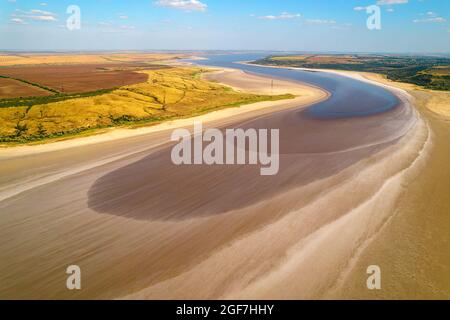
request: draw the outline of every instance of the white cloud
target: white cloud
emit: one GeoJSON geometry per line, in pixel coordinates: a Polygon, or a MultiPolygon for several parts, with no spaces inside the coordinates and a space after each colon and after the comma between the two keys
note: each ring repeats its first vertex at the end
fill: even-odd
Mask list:
{"type": "Polygon", "coordinates": [[[380,5],[389,5],[402,4],[406,4],[410,1],[406,0],[378,0],[377,4],[380,5]]]}
{"type": "MultiPolygon", "coordinates": [[[[407,4],[408,2],[408,0],[378,0],[377,3],[377,5],[388,5],[388,6],[392,5],[401,4],[407,4]]],[[[364,11],[368,8],[364,6],[358,6],[353,8],[356,11],[364,11]]],[[[392,8],[387,8],[386,10],[389,12],[394,12],[394,9],[392,8]]]]}
{"type": "Polygon", "coordinates": [[[309,24],[314,24],[325,25],[336,24],[336,21],[332,20],[316,19],[306,19],[306,23],[309,24]]]}
{"type": "Polygon", "coordinates": [[[187,11],[206,11],[207,7],[207,5],[198,0],[159,0],[155,3],[160,6],[165,7],[182,10],[187,11]]]}
{"type": "Polygon", "coordinates": [[[24,20],[19,18],[14,18],[10,19],[10,23],[11,22],[15,24],[26,24],[24,20]]]}
{"type": "Polygon", "coordinates": [[[430,17],[432,18],[420,19],[416,19],[412,21],[415,23],[445,23],[447,20],[445,18],[439,17],[430,17]]]}
{"type": "Polygon", "coordinates": [[[278,20],[293,19],[301,17],[301,15],[299,14],[293,14],[286,12],[284,12],[279,15],[271,15],[261,16],[257,17],[260,19],[267,20],[278,20]]]}
{"type": "Polygon", "coordinates": [[[348,29],[352,27],[352,24],[350,23],[346,23],[339,25],[340,24],[334,25],[333,26],[332,24],[331,29],[341,30],[346,29],[348,29]]]}
{"type": "Polygon", "coordinates": [[[57,19],[56,18],[52,16],[42,15],[38,15],[30,17],[32,19],[38,21],[57,21],[57,19]]]}
{"type": "Polygon", "coordinates": [[[432,11],[427,11],[429,12],[419,14],[422,16],[435,17],[439,16],[438,15],[438,14],[432,11]]]}
{"type": "Polygon", "coordinates": [[[38,14],[52,16],[56,16],[56,14],[46,11],[37,9],[32,9],[30,12],[33,14],[38,14]]]}
{"type": "Polygon", "coordinates": [[[125,30],[132,30],[136,29],[135,26],[129,25],[122,25],[121,24],[120,29],[125,30]]]}
{"type": "Polygon", "coordinates": [[[25,22],[27,20],[44,21],[51,22],[58,21],[57,16],[55,13],[37,9],[33,9],[29,11],[24,11],[16,9],[14,13],[10,14],[12,18],[17,18],[25,22]]]}
{"type": "Polygon", "coordinates": [[[436,13],[432,11],[427,11],[429,12],[421,13],[420,16],[424,16],[424,18],[420,19],[416,19],[412,21],[415,23],[444,23],[448,21],[445,18],[441,17],[436,13]]]}

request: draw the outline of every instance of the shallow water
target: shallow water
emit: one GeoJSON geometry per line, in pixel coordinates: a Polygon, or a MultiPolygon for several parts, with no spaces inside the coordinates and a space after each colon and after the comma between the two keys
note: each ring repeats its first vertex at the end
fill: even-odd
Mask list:
{"type": "Polygon", "coordinates": [[[260,59],[268,55],[248,54],[235,54],[231,55],[211,55],[207,56],[208,60],[190,61],[191,62],[207,66],[211,66],[233,68],[275,78],[281,78],[304,82],[325,89],[333,95],[328,100],[318,103],[308,109],[308,113],[311,117],[324,119],[331,118],[345,118],[359,116],[367,116],[385,112],[394,108],[398,105],[399,101],[397,97],[384,88],[335,74],[320,72],[296,70],[277,68],[269,68],[236,63],[242,61],[252,61],[260,59]]]}

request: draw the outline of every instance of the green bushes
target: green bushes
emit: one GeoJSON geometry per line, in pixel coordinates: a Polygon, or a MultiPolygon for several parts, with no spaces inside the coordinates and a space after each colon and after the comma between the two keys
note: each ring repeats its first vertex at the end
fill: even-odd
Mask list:
{"type": "MultiPolygon", "coordinates": [[[[288,56],[283,56],[282,59],[275,59],[281,57],[269,57],[254,62],[255,64],[296,67],[316,69],[335,69],[349,71],[372,72],[386,75],[389,80],[415,84],[433,90],[450,90],[450,75],[444,75],[434,74],[433,69],[437,67],[446,67],[450,66],[450,59],[442,57],[401,56],[381,55],[351,55],[352,63],[341,62],[323,63],[314,61],[309,58],[320,57],[320,55],[314,55],[312,56],[307,56],[302,60],[294,58],[290,61],[288,56]]],[[[335,55],[337,62],[343,55],[335,55]]]]}

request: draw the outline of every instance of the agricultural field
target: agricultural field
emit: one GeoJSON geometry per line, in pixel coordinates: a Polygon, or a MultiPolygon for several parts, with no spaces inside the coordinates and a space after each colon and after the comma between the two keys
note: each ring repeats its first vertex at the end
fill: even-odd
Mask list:
{"type": "Polygon", "coordinates": [[[20,97],[27,97],[48,96],[54,93],[44,89],[16,80],[8,78],[4,78],[0,77],[0,99],[20,97]]]}
{"type": "Polygon", "coordinates": [[[276,61],[295,61],[307,63],[316,63],[327,64],[334,63],[332,64],[341,63],[350,64],[354,64],[358,63],[353,56],[347,55],[333,56],[335,55],[298,55],[296,56],[279,56],[281,57],[276,56],[271,58],[271,60],[276,61]]]}
{"type": "Polygon", "coordinates": [[[23,143],[81,133],[90,130],[125,125],[132,125],[158,123],[164,120],[187,117],[201,114],[209,111],[262,101],[292,98],[291,95],[270,96],[249,94],[235,91],[228,87],[201,79],[199,75],[206,70],[192,67],[165,67],[157,69],[136,71],[145,80],[141,83],[122,86],[116,89],[100,91],[93,94],[65,96],[63,100],[49,101],[50,97],[37,98],[23,101],[23,106],[16,102],[12,105],[8,105],[9,101],[2,106],[0,99],[0,143],[23,143]]]}
{"type": "Polygon", "coordinates": [[[12,80],[16,80],[41,89],[39,94],[33,95],[31,91],[23,93],[24,87],[20,90],[6,94],[0,98],[21,98],[33,96],[42,96],[42,90],[49,92],[53,95],[79,94],[114,88],[147,81],[146,75],[135,71],[162,67],[160,63],[186,57],[186,55],[178,54],[152,53],[137,53],[129,52],[127,53],[68,54],[39,54],[35,53],[25,54],[20,53],[10,54],[0,54],[0,78],[8,78],[12,80]]]}
{"type": "Polygon", "coordinates": [[[442,67],[435,67],[431,69],[428,70],[428,73],[435,75],[444,76],[449,76],[450,74],[450,66],[448,67],[444,66],[442,67]]]}
{"type": "Polygon", "coordinates": [[[398,55],[346,55],[301,55],[279,56],[272,56],[253,62],[257,64],[318,69],[332,69],[352,71],[372,72],[386,75],[388,79],[401,82],[411,83],[429,89],[446,91],[450,90],[450,57],[446,56],[420,56],[398,55]]]}
{"type": "Polygon", "coordinates": [[[9,53],[0,53],[0,66],[28,65],[57,64],[61,64],[65,65],[72,64],[100,64],[112,62],[144,62],[148,63],[166,60],[169,60],[186,57],[186,55],[179,54],[151,53],[131,53],[114,53],[78,54],[40,54],[34,53],[27,54],[17,53],[13,54],[9,53]]]}
{"type": "MultiPolygon", "coordinates": [[[[23,80],[37,85],[43,87],[52,89],[56,93],[82,93],[95,91],[144,82],[147,80],[147,75],[143,73],[134,72],[133,68],[143,67],[138,64],[83,64],[79,65],[45,65],[18,67],[0,67],[0,76],[23,80]]],[[[16,97],[22,96],[17,93],[16,97]]]]}

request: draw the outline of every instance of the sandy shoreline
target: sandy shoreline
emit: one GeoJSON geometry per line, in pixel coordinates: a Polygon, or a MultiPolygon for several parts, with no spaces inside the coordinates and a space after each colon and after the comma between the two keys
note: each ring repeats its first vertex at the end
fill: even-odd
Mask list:
{"type": "MultiPolygon", "coordinates": [[[[389,297],[398,292],[407,297],[409,291],[393,290],[390,284],[401,288],[412,281],[407,265],[399,271],[390,269],[417,259],[417,255],[405,256],[409,250],[398,252],[398,243],[413,244],[430,237],[418,235],[386,242],[384,234],[402,236],[410,232],[395,220],[410,209],[409,202],[401,207],[401,196],[410,194],[410,184],[417,180],[433,146],[427,125],[411,108],[409,95],[391,88],[400,96],[403,105],[382,114],[354,119],[317,120],[309,118],[297,99],[279,102],[279,113],[268,107],[228,117],[215,118],[208,124],[223,128],[230,125],[242,128],[280,128],[280,173],[272,177],[261,177],[258,168],[250,166],[174,166],[170,160],[170,145],[149,149],[150,144],[164,144],[169,130],[43,153],[33,153],[3,161],[0,170],[0,191],[16,191],[16,195],[0,200],[0,262],[0,296],[24,298],[167,299],[259,299],[377,298],[377,293],[365,289],[367,264],[380,264],[383,269],[383,297],[389,297]],[[66,276],[64,269],[68,262],[79,264],[86,273],[85,285],[80,292],[68,292],[64,287],[66,276]],[[364,254],[381,246],[375,259],[364,254]],[[386,247],[397,249],[386,259],[386,247]],[[401,227],[390,231],[392,225],[401,227]]],[[[243,78],[243,73],[235,77],[223,71],[209,75],[239,90],[272,90],[268,79],[243,78]]],[[[440,175],[446,174],[442,182],[448,184],[447,154],[441,154],[440,175]]],[[[427,230],[428,223],[418,223],[418,230],[427,230]]],[[[274,91],[284,84],[275,80],[274,91]]],[[[311,97],[304,96],[305,107],[311,97]]],[[[435,188],[428,184],[428,189],[434,194],[435,188]]],[[[442,207],[443,220],[448,212],[442,207]]],[[[429,261],[416,261],[426,266],[429,261]]],[[[419,216],[425,219],[436,214],[419,216]]]]}
{"type": "MultiPolygon", "coordinates": [[[[169,298],[182,299],[187,297],[197,299],[223,298],[228,299],[315,299],[335,296],[348,276],[364,248],[370,245],[392,216],[405,179],[422,166],[429,148],[428,130],[423,122],[418,122],[413,130],[407,130],[401,138],[394,138],[386,145],[378,140],[373,149],[366,147],[364,151],[348,150],[343,154],[323,152],[313,155],[303,152],[285,155],[284,160],[293,168],[290,174],[296,176],[308,169],[308,174],[302,174],[301,183],[262,198],[250,206],[240,205],[230,212],[227,220],[217,217],[203,218],[207,221],[217,219],[231,227],[239,219],[246,219],[246,224],[259,223],[267,218],[266,223],[241,237],[237,237],[227,246],[221,247],[191,268],[164,281],[159,281],[141,291],[125,296],[124,299],[160,299],[169,298]],[[349,165],[331,173],[329,168],[349,161],[349,165]],[[209,289],[198,286],[202,280],[208,279],[209,289]],[[212,273],[220,266],[224,276],[212,273]],[[318,193],[322,195],[308,200],[311,195],[318,193]],[[261,249],[261,243],[271,243],[266,247],[261,249]],[[312,182],[306,183],[309,176],[312,182]],[[272,216],[278,217],[271,221],[272,216]]],[[[334,122],[316,123],[302,134],[289,134],[289,136],[301,136],[312,144],[330,142],[329,136],[311,137],[307,132],[327,130],[334,122]]],[[[341,144],[351,131],[358,132],[356,126],[350,131],[340,129],[335,131],[335,143],[341,144]]],[[[308,150],[312,145],[302,145],[300,151],[308,150]]],[[[389,115],[383,115],[377,121],[389,119],[389,115]]],[[[288,181],[282,183],[272,182],[283,187],[288,181]]],[[[308,127],[308,122],[303,120],[302,125],[308,127]]],[[[241,183],[244,195],[246,185],[241,183]]],[[[285,122],[284,130],[290,130],[285,122]]],[[[294,141],[287,150],[292,150],[294,141]]]]}
{"type": "Polygon", "coordinates": [[[416,110],[429,128],[430,140],[423,155],[420,160],[421,164],[407,180],[408,181],[396,205],[397,212],[373,242],[367,247],[358,260],[353,263],[352,272],[364,274],[366,266],[377,260],[382,266],[386,275],[383,292],[369,292],[360,285],[358,277],[349,276],[346,284],[340,284],[340,288],[330,298],[359,299],[450,299],[450,253],[447,249],[450,238],[448,231],[450,227],[450,201],[448,201],[450,170],[448,164],[450,153],[448,146],[450,139],[450,92],[425,89],[416,85],[388,80],[385,76],[373,73],[359,73],[361,77],[407,92],[413,102],[416,110]]]}
{"type": "Polygon", "coordinates": [[[447,182],[450,178],[450,170],[448,166],[450,155],[448,144],[450,137],[450,92],[429,90],[412,84],[392,81],[380,74],[348,71],[328,70],[343,75],[369,80],[401,94],[411,100],[418,115],[426,123],[430,137],[426,145],[409,173],[404,174],[402,187],[398,184],[390,191],[391,195],[402,189],[395,203],[395,214],[391,216],[379,231],[377,235],[358,252],[358,259],[353,258],[347,271],[327,294],[327,298],[336,299],[450,299],[450,255],[447,249],[450,238],[448,232],[450,221],[448,214],[450,207],[450,201],[446,200],[449,191],[447,182]],[[376,263],[382,267],[384,278],[382,291],[368,291],[362,284],[362,279],[366,273],[367,266],[376,263]]]}

